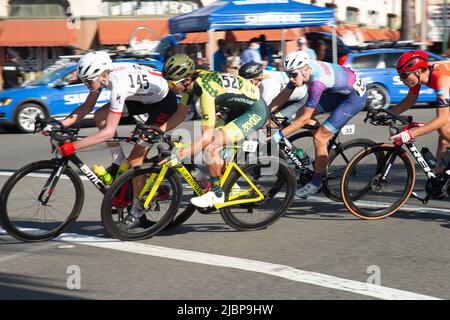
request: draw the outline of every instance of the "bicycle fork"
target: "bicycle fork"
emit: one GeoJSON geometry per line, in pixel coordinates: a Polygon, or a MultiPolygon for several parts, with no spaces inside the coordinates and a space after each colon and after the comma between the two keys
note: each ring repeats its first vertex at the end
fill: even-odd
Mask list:
{"type": "Polygon", "coordinates": [[[61,163],[59,167],[55,170],[52,173],[49,178],[46,182],[38,197],[38,201],[42,203],[42,205],[46,206],[48,202],[55,189],[56,185],[59,180],[62,173],[65,169],[67,164],[61,163]]]}

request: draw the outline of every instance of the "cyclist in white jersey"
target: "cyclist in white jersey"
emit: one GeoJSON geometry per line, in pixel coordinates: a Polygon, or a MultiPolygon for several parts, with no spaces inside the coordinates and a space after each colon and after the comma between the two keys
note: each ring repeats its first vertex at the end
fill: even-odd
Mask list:
{"type": "MultiPolygon", "coordinates": [[[[148,113],[146,124],[152,124],[158,126],[164,131],[172,129],[184,120],[189,109],[177,108],[177,101],[175,93],[169,89],[167,82],[159,72],[148,67],[130,63],[113,63],[106,52],[95,51],[88,53],[81,58],[77,69],[79,78],[87,85],[90,91],[86,101],[78,107],[62,122],[64,126],[70,126],[81,120],[92,111],[103,88],[111,89],[110,101],[95,111],[94,119],[99,131],[85,138],[72,142],[66,142],[60,148],[60,153],[64,156],[68,156],[77,150],[92,146],[108,140],[114,137],[125,106],[131,115],[148,113]]],[[[129,229],[145,223],[146,217],[141,211],[135,193],[131,212],[124,221],[129,229]]],[[[113,158],[113,163],[108,170],[114,177],[120,164],[127,160],[119,143],[115,142],[107,142],[113,158]]],[[[134,167],[142,164],[144,159],[148,152],[148,148],[136,144],[128,157],[129,166],[134,167]]],[[[138,190],[139,179],[133,179],[134,190],[138,190]]]]}
{"type": "MultiPolygon", "coordinates": [[[[255,62],[250,62],[241,66],[238,71],[240,76],[249,80],[259,88],[261,96],[268,106],[269,106],[272,101],[289,83],[289,79],[285,74],[280,72],[276,78],[274,74],[270,75],[265,73],[262,64],[255,62]]],[[[308,97],[307,87],[304,85],[296,88],[294,90],[286,103],[281,106],[276,114],[278,116],[287,118],[289,123],[296,119],[296,115],[300,108],[304,106],[308,97]]]]}

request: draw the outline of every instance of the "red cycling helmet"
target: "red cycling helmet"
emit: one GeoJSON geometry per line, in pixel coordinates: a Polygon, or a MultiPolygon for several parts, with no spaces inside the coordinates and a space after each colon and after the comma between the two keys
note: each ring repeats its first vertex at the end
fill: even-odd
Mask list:
{"type": "Polygon", "coordinates": [[[420,68],[428,68],[428,55],[425,51],[419,50],[414,50],[414,51],[403,53],[405,54],[401,55],[397,61],[396,67],[398,72],[409,73],[414,71],[420,68]]]}

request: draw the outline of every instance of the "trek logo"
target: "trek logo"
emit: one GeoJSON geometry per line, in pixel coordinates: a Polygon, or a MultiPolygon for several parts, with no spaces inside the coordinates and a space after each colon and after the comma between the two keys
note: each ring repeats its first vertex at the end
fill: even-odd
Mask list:
{"type": "Polygon", "coordinates": [[[104,185],[102,181],[100,179],[95,173],[91,171],[87,165],[83,165],[80,169],[88,178],[91,182],[95,184],[98,188],[100,188],[104,187],[104,185]]]}
{"type": "Polygon", "coordinates": [[[412,153],[414,157],[415,157],[419,164],[423,169],[426,174],[429,178],[436,178],[436,177],[429,166],[425,159],[423,158],[421,154],[414,145],[410,144],[412,145],[407,145],[407,146],[412,153]]]}
{"type": "Polygon", "coordinates": [[[298,168],[301,168],[303,166],[299,159],[296,156],[288,146],[284,146],[284,151],[295,164],[298,168]]]}
{"type": "Polygon", "coordinates": [[[244,123],[242,127],[244,132],[247,132],[259,123],[262,119],[259,115],[255,114],[251,114],[253,115],[250,115],[249,120],[248,120],[244,123]]]}
{"type": "Polygon", "coordinates": [[[301,15],[297,14],[275,14],[267,13],[269,14],[250,15],[246,15],[245,18],[245,24],[253,25],[257,25],[271,23],[285,24],[302,22],[301,21],[301,15]]]}

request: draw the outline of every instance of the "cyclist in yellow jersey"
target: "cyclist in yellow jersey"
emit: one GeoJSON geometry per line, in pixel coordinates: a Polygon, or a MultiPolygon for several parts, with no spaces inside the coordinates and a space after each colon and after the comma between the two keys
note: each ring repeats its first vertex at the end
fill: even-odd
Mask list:
{"type": "Polygon", "coordinates": [[[192,143],[192,145],[179,151],[176,156],[181,159],[194,155],[197,151],[204,150],[207,162],[212,185],[211,191],[199,197],[192,198],[191,203],[199,207],[207,207],[224,202],[224,196],[220,184],[220,178],[223,162],[220,153],[224,145],[239,141],[252,132],[262,127],[268,118],[268,107],[260,97],[259,89],[249,81],[239,76],[219,72],[200,70],[195,70],[194,63],[186,54],[177,54],[168,59],[164,64],[163,75],[182,94],[180,105],[184,106],[192,102],[195,98],[199,97],[202,114],[202,137],[192,143]],[[222,121],[216,121],[216,115],[219,111],[222,121]]]}

